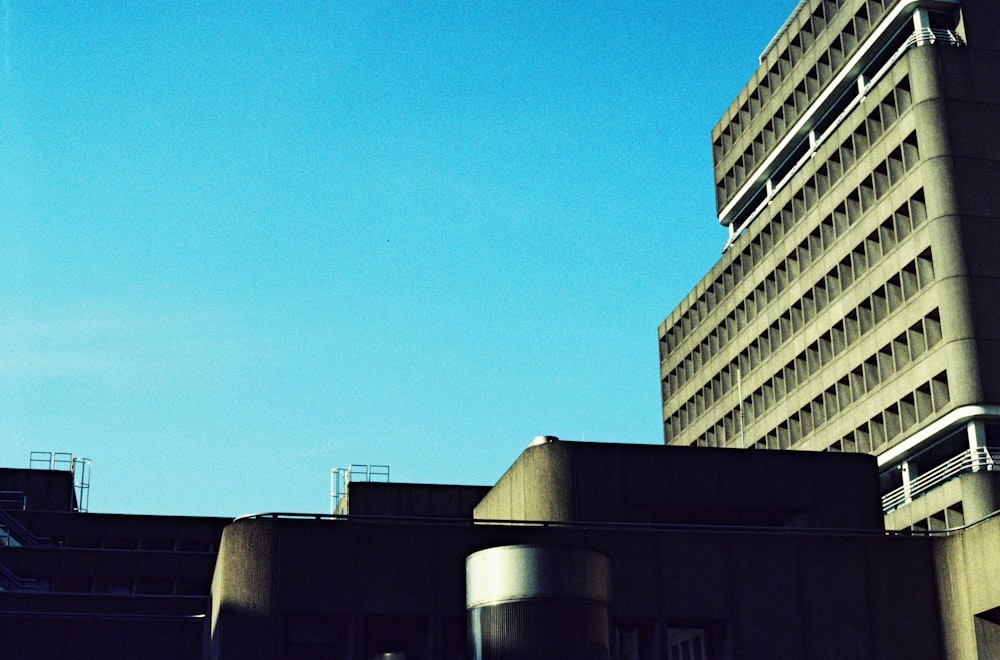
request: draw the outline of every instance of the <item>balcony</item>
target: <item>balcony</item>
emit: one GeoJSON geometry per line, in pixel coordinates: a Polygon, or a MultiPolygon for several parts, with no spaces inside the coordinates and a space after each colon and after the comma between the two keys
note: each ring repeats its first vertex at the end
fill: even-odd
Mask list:
{"type": "Polygon", "coordinates": [[[990,471],[1000,471],[1000,448],[990,447],[979,447],[963,451],[953,457],[917,476],[904,481],[902,485],[882,495],[882,512],[887,513],[905,504],[952,479],[969,472],[990,471]]]}

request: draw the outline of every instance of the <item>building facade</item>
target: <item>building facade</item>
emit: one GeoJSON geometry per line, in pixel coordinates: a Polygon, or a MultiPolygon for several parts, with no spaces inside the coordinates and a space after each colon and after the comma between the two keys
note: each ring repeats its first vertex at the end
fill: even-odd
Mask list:
{"type": "MultiPolygon", "coordinates": [[[[238,519],[225,528],[211,588],[209,658],[478,659],[584,658],[598,660],[773,658],[941,658],[952,635],[940,627],[932,536],[884,533],[873,457],[796,452],[747,452],[647,445],[551,441],[528,447],[492,488],[441,489],[423,484],[353,483],[349,485],[350,512],[344,515],[259,514],[238,519]],[[538,561],[498,561],[475,571],[477,559],[527,553],[538,561]],[[596,577],[604,589],[580,589],[596,577]]],[[[971,628],[971,617],[957,617],[956,627],[971,628]]],[[[954,603],[968,607],[968,596],[956,592],[954,603]]]]}
{"type": "Polygon", "coordinates": [[[1000,5],[991,0],[803,0],[760,57],[760,66],[712,132],[718,215],[730,234],[721,259],[659,327],[664,434],[666,444],[740,448],[818,450],[876,454],[882,477],[883,505],[890,528],[941,529],[963,525],[1000,508],[992,469],[1000,442],[1000,371],[1000,318],[992,302],[1000,291],[1000,110],[1000,5]]]}
{"type": "Polygon", "coordinates": [[[341,514],[259,514],[232,519],[82,513],[77,509],[71,472],[0,469],[0,487],[8,507],[0,510],[0,657],[16,659],[237,658],[441,659],[446,658],[594,658],[600,660],[775,658],[1000,658],[1000,582],[996,578],[996,548],[1000,546],[1000,515],[948,532],[884,531],[876,458],[860,453],[746,451],[653,445],[563,442],[547,436],[529,446],[492,487],[372,482],[349,483],[341,514]]]}
{"type": "Polygon", "coordinates": [[[202,654],[208,596],[222,532],[231,519],[84,512],[80,471],[68,465],[37,469],[0,468],[0,658],[19,660],[50,658],[97,659],[135,658],[158,659],[199,658],[202,654]]]}

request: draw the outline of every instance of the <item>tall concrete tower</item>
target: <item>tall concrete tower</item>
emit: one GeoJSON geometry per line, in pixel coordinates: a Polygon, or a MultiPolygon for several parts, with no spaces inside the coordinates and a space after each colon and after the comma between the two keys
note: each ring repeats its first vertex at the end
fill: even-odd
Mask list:
{"type": "Polygon", "coordinates": [[[741,448],[822,450],[875,453],[881,468],[887,527],[938,528],[969,522],[1000,507],[994,462],[1000,459],[1000,174],[1000,2],[986,0],[802,0],[760,57],[760,66],[712,131],[718,216],[728,233],[722,258],[659,327],[664,434],[666,444],[741,448]]]}

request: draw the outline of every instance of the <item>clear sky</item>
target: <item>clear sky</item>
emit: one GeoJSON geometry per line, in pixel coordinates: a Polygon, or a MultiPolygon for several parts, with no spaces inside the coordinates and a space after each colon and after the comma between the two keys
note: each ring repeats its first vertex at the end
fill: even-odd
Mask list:
{"type": "Polygon", "coordinates": [[[91,511],[235,516],[256,511],[326,511],[330,468],[356,463],[389,464],[393,481],[492,485],[536,434],[588,441],[661,443],[656,327],[716,260],[727,233],[715,221],[709,131],[756,67],[757,56],[796,4],[794,0],[614,2],[226,2],[2,1],[0,93],[0,466],[27,467],[30,451],[65,451],[92,459],[91,511]]]}

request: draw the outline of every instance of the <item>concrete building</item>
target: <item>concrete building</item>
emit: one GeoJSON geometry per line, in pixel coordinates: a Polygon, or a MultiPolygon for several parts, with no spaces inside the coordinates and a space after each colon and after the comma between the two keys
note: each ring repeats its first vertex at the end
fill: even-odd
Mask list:
{"type": "Polygon", "coordinates": [[[0,656],[7,658],[336,658],[342,660],[484,658],[706,659],[759,658],[1000,658],[1000,489],[994,472],[1000,407],[1000,378],[992,372],[1000,350],[1000,314],[990,305],[998,278],[1000,183],[1000,3],[982,0],[804,0],[762,55],[759,69],[713,132],[719,217],[731,229],[722,259],[659,328],[665,445],[581,444],[542,436],[522,453],[493,487],[351,482],[333,514],[259,514],[231,520],[85,513],[72,471],[0,469],[0,656]]]}
{"type": "Polygon", "coordinates": [[[106,659],[113,658],[198,658],[202,653],[209,590],[222,529],[231,519],[87,513],[81,510],[80,472],[71,460],[67,465],[33,469],[0,468],[0,657],[13,660],[52,658],[106,659]]]}
{"type": "Polygon", "coordinates": [[[258,514],[233,520],[84,513],[75,509],[72,472],[0,469],[4,507],[0,513],[0,655],[18,660],[49,658],[336,658],[340,660],[486,658],[712,659],[829,657],[844,658],[994,658],[1000,651],[1000,582],[995,578],[1000,516],[942,532],[884,531],[876,457],[860,453],[762,452],[655,445],[577,443],[545,438],[527,448],[493,487],[351,482],[338,514],[258,514]]]}
{"type": "Polygon", "coordinates": [[[760,57],[760,66],[712,131],[718,215],[729,231],[722,258],[659,327],[664,434],[667,445],[870,453],[878,457],[887,525],[894,529],[942,529],[964,525],[1000,508],[995,466],[1000,454],[1000,348],[1000,315],[994,302],[1000,291],[1000,106],[1000,4],[986,0],[803,0],[760,57]]]}
{"type": "Polygon", "coordinates": [[[945,641],[939,621],[932,538],[883,532],[875,461],[871,456],[804,452],[746,452],[643,445],[549,442],[529,446],[492,488],[486,490],[385,483],[351,483],[348,516],[265,514],[238,519],[224,530],[212,590],[210,649],[212,658],[620,658],[941,658],[945,641]],[[479,499],[459,516],[455,506],[479,499]],[[421,502],[420,517],[413,516],[412,502],[421,502]]]}

